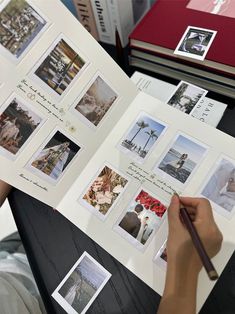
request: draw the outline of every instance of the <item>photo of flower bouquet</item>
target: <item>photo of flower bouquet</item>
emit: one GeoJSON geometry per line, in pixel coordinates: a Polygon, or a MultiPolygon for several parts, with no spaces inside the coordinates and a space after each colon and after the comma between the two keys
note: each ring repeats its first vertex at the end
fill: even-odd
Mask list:
{"type": "Polygon", "coordinates": [[[88,209],[94,209],[103,215],[106,215],[123,191],[128,181],[128,180],[109,167],[105,166],[91,185],[81,200],[84,200],[83,204],[85,204],[88,209]]]}

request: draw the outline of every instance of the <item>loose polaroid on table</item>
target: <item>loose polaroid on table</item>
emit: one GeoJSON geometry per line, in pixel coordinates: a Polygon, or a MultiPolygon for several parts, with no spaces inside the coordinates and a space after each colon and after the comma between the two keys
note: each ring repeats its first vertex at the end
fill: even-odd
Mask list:
{"type": "Polygon", "coordinates": [[[3,0],[0,5],[0,50],[1,54],[11,61],[16,63],[20,61],[25,54],[32,46],[32,45],[46,29],[48,23],[45,17],[30,1],[20,0],[3,0]]]}
{"type": "Polygon", "coordinates": [[[45,120],[37,110],[33,108],[28,104],[26,100],[17,95],[13,94],[7,100],[5,104],[0,108],[0,154],[10,159],[15,159],[23,150],[26,144],[36,131],[41,127],[45,120]]]}
{"type": "Polygon", "coordinates": [[[120,198],[126,187],[128,183],[128,179],[110,166],[105,165],[98,173],[92,181],[92,182],[83,194],[79,201],[83,206],[97,216],[102,220],[104,220],[109,212],[110,212],[120,198]]]}
{"type": "Polygon", "coordinates": [[[53,184],[57,183],[73,160],[77,154],[81,151],[81,147],[61,132],[56,130],[46,141],[34,155],[29,162],[26,167],[33,173],[39,176],[49,183],[53,184]]]}
{"type": "Polygon", "coordinates": [[[167,239],[163,244],[160,249],[155,256],[153,260],[158,266],[164,270],[166,270],[167,266],[167,252],[166,247],[167,239]]]}
{"type": "Polygon", "coordinates": [[[213,209],[217,211],[221,215],[229,219],[234,215],[235,211],[235,161],[223,155],[217,162],[209,175],[209,179],[206,183],[201,191],[201,195],[206,198],[210,200],[213,204],[213,209]]]}
{"type": "Polygon", "coordinates": [[[157,163],[153,170],[157,174],[164,179],[168,181],[174,186],[183,187],[193,173],[200,164],[208,148],[205,144],[201,143],[195,139],[186,135],[182,134],[178,134],[174,139],[167,150],[160,159],[160,162],[157,163]]]}
{"type": "Polygon", "coordinates": [[[86,124],[90,127],[93,128],[97,127],[110,109],[117,100],[118,98],[118,94],[102,76],[98,73],[91,81],[86,89],[85,93],[78,99],[72,107],[73,112],[86,124]]]}
{"type": "Polygon", "coordinates": [[[145,189],[141,189],[135,196],[132,201],[127,208],[122,214],[118,221],[113,228],[117,232],[134,246],[138,249],[142,251],[146,248],[151,241],[155,233],[159,228],[162,223],[165,216],[164,215],[167,209],[165,202],[156,197],[151,193],[146,191],[145,189]]]}
{"type": "Polygon", "coordinates": [[[197,86],[191,84],[187,82],[181,81],[176,88],[172,95],[167,102],[167,104],[179,110],[188,114],[191,113],[198,102],[206,95],[208,91],[201,88],[197,86]]]}
{"type": "Polygon", "coordinates": [[[121,151],[126,154],[131,158],[140,163],[143,163],[149,155],[160,138],[166,130],[166,124],[151,117],[147,113],[141,112],[137,118],[128,131],[121,140],[117,147],[121,151]]]}
{"type": "Polygon", "coordinates": [[[75,313],[84,314],[88,309],[104,287],[112,275],[101,265],[93,258],[86,252],[84,252],[59,285],[53,293],[52,296],[61,306],[67,313],[75,313]]]}
{"type": "Polygon", "coordinates": [[[62,95],[69,90],[74,82],[84,70],[88,64],[85,57],[83,55],[75,46],[71,41],[61,34],[55,41],[33,68],[28,76],[34,80],[45,90],[50,94],[52,94],[58,100],[60,100],[62,95]]]}
{"type": "Polygon", "coordinates": [[[209,30],[207,29],[190,26],[188,26],[174,52],[175,54],[192,58],[199,60],[204,60],[207,53],[215,37],[217,32],[213,30],[209,30]]]}

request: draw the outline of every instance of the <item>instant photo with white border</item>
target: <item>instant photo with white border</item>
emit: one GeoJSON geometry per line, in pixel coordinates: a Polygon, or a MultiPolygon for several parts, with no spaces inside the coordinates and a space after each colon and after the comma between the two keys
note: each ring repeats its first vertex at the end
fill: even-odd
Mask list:
{"type": "Polygon", "coordinates": [[[90,255],[85,251],[78,260],[73,266],[67,274],[59,285],[52,294],[52,296],[61,306],[67,313],[76,314],[76,313],[83,314],[85,313],[97,297],[108,281],[111,277],[112,275],[100,264],[90,255]],[[88,258],[100,271],[104,273],[104,277],[105,277],[102,283],[86,305],[83,309],[82,311],[76,311],[66,300],[59,292],[59,291],[64,284],[69,278],[75,270],[82,262],[84,258],[88,258]]]}
{"type": "MultiPolygon", "coordinates": [[[[116,148],[123,153],[133,160],[141,164],[145,162],[148,159],[152,152],[158,144],[161,139],[166,131],[168,126],[166,123],[158,119],[152,117],[148,114],[143,111],[141,111],[138,115],[137,117],[128,129],[128,130],[121,139],[117,145],[116,148]],[[159,125],[158,128],[158,132],[160,133],[145,156],[141,157],[138,152],[138,146],[141,147],[137,145],[136,149],[133,150],[125,147],[122,143],[127,140],[128,134],[129,136],[137,123],[143,119],[143,121],[146,116],[148,120],[152,120],[155,123],[159,125]]],[[[143,132],[146,132],[146,130],[149,126],[145,128],[143,128],[143,132]]],[[[141,153],[142,149],[141,151],[140,149],[140,155],[141,153]]],[[[151,132],[151,127],[150,130],[151,132]]],[[[151,142],[151,137],[150,140],[151,142]]],[[[147,141],[149,140],[148,138],[147,141]]]]}
{"type": "Polygon", "coordinates": [[[164,152],[161,156],[158,161],[153,168],[153,172],[158,175],[162,179],[167,181],[174,187],[181,188],[181,189],[185,187],[193,176],[197,169],[200,165],[206,154],[209,148],[207,145],[190,136],[186,134],[178,131],[176,135],[167,147],[164,152]],[[182,143],[177,143],[177,141],[181,141],[180,137],[187,142],[194,145],[199,146],[202,151],[199,155],[194,148],[191,149],[191,153],[186,149],[183,149],[183,153],[175,150],[173,146],[181,146],[180,148],[182,151],[182,143]],[[165,171],[159,168],[159,167],[163,162],[164,160],[165,166],[169,165],[169,172],[173,174],[171,175],[165,171]],[[196,164],[191,171],[184,169],[187,164],[189,165],[190,161],[196,164]],[[178,166],[177,165],[183,155],[187,155],[185,160],[181,162],[184,164],[178,166]],[[186,173],[186,170],[190,174],[185,173],[184,175],[182,172],[182,180],[180,180],[181,176],[182,168],[186,173]],[[197,162],[192,160],[192,156],[190,159],[190,154],[194,155],[194,160],[197,156],[197,162]],[[176,156],[173,156],[173,152],[174,154],[176,153],[181,155],[180,157],[176,156]],[[166,162],[167,159],[171,159],[173,157],[178,159],[169,160],[169,162],[166,162]]]}
{"type": "Polygon", "coordinates": [[[53,96],[57,101],[61,101],[65,95],[67,95],[70,90],[74,85],[76,81],[80,78],[82,74],[86,69],[90,63],[84,53],[82,53],[80,49],[78,49],[74,43],[63,34],[61,33],[53,42],[46,51],[40,58],[33,67],[27,76],[31,79],[36,83],[45,91],[51,96],[53,96]],[[62,92],[61,94],[58,93],[51,87],[45,82],[36,74],[35,73],[39,68],[51,54],[54,50],[57,45],[62,39],[67,45],[68,45],[70,49],[77,53],[77,54],[84,62],[83,66],[82,66],[73,78],[62,92]]]}
{"type": "Polygon", "coordinates": [[[19,155],[22,151],[23,152],[25,148],[32,138],[36,135],[43,125],[47,120],[47,119],[42,113],[38,111],[38,109],[33,107],[29,104],[27,100],[26,100],[20,96],[14,93],[12,93],[0,108],[0,114],[1,116],[4,112],[11,104],[15,99],[19,101],[19,106],[23,109],[29,110],[28,114],[32,116],[32,114],[35,114],[36,118],[41,120],[39,123],[32,132],[15,154],[10,152],[9,150],[5,149],[1,146],[0,147],[0,155],[12,160],[16,160],[19,155]]]}
{"type": "MultiPolygon", "coordinates": [[[[198,86],[192,84],[185,81],[180,81],[178,85],[176,87],[174,91],[171,95],[166,102],[169,105],[181,111],[191,115],[192,114],[193,114],[194,109],[199,102],[204,98],[208,91],[198,86]],[[194,104],[192,108],[189,112],[187,112],[187,108],[185,104],[181,104],[179,100],[177,103],[171,104],[169,103],[173,97],[179,90],[183,84],[186,84],[191,90],[192,88],[191,95],[189,91],[187,94],[186,90],[180,98],[183,97],[187,100],[188,98],[188,102],[193,101],[192,95],[193,91],[194,88],[196,92],[198,89],[198,96],[201,95],[199,96],[201,97],[197,97],[197,101],[194,104]]],[[[197,96],[195,92],[193,97],[197,96]]]]}
{"type": "Polygon", "coordinates": [[[155,196],[154,193],[153,193],[142,187],[140,187],[137,192],[133,195],[128,205],[124,210],[113,227],[113,230],[119,234],[122,238],[126,240],[137,249],[142,252],[146,250],[148,246],[151,242],[155,235],[162,225],[165,219],[166,219],[167,211],[167,202],[160,197],[155,196]],[[143,191],[147,193],[153,198],[157,199],[158,200],[166,207],[166,211],[164,213],[162,217],[159,217],[159,223],[152,232],[150,236],[149,236],[144,244],[140,242],[137,238],[134,237],[121,227],[119,225],[127,212],[131,212],[127,210],[135,203],[136,203],[135,198],[139,195],[141,191],[143,191]]]}
{"type": "MultiPolygon", "coordinates": [[[[18,57],[16,56],[12,53],[0,43],[0,54],[3,56],[12,63],[17,64],[24,58],[27,53],[32,47],[39,39],[42,35],[48,28],[51,24],[48,18],[38,9],[36,5],[29,0],[25,0],[25,1],[36,13],[45,23],[42,27],[41,29],[35,36],[27,45],[18,57]]],[[[0,4],[0,12],[2,12],[5,8],[12,0],[3,0],[0,4]]]]}
{"type": "Polygon", "coordinates": [[[161,257],[163,253],[166,248],[166,246],[167,240],[165,240],[161,247],[155,256],[154,255],[153,261],[155,264],[165,271],[166,271],[167,267],[167,262],[161,257]]]}
{"type": "Polygon", "coordinates": [[[231,158],[224,155],[221,155],[212,168],[209,172],[206,178],[208,178],[202,188],[200,189],[199,194],[203,197],[207,198],[212,204],[213,209],[219,214],[228,219],[231,219],[235,213],[235,191],[229,191],[229,180],[232,184],[235,189],[235,160],[231,159],[231,158]]]}
{"type": "Polygon", "coordinates": [[[79,96],[73,103],[69,110],[71,112],[77,117],[81,120],[80,121],[90,128],[91,130],[95,130],[102,125],[102,124],[107,117],[111,112],[113,108],[118,101],[120,101],[120,96],[117,91],[113,88],[111,82],[110,84],[106,78],[105,79],[103,74],[98,71],[95,74],[85,87],[79,96]],[[116,98],[101,118],[97,125],[93,124],[92,122],[76,109],[76,107],[83,98],[94,83],[97,79],[98,77],[106,83],[112,92],[117,96],[116,98]]]}
{"type": "Polygon", "coordinates": [[[33,155],[30,159],[28,163],[26,164],[25,169],[29,170],[32,173],[36,175],[48,183],[52,185],[56,185],[63,177],[64,175],[67,171],[72,165],[81,153],[84,147],[69,135],[65,134],[64,130],[60,130],[59,128],[55,128],[50,134],[43,142],[40,146],[39,148],[33,155]],[[33,166],[32,165],[33,162],[37,161],[38,158],[42,152],[46,149],[50,149],[49,147],[45,148],[55,135],[58,131],[60,133],[79,148],[78,149],[78,150],[73,157],[62,171],[59,176],[55,179],[51,177],[42,171],[33,166]]]}
{"type": "Polygon", "coordinates": [[[188,26],[183,35],[181,39],[174,52],[174,54],[175,54],[191,58],[199,60],[204,60],[207,53],[216,35],[217,31],[192,26],[188,26]],[[184,51],[181,51],[180,48],[184,41],[187,37],[187,35],[191,30],[195,30],[196,32],[200,33],[200,31],[205,32],[212,33],[212,35],[204,51],[203,55],[199,55],[192,53],[184,51]]]}
{"type": "Polygon", "coordinates": [[[107,162],[106,162],[102,164],[102,165],[96,173],[89,182],[89,183],[83,191],[81,195],[78,199],[78,202],[89,211],[103,221],[106,219],[109,214],[117,204],[120,200],[123,193],[124,193],[128,186],[130,182],[130,178],[128,177],[120,171],[118,170],[107,162]],[[82,198],[86,195],[90,188],[94,183],[97,179],[104,169],[106,167],[107,167],[113,171],[127,181],[122,189],[122,190],[111,205],[108,210],[105,214],[103,214],[97,209],[86,201],[86,200],[82,198]]]}

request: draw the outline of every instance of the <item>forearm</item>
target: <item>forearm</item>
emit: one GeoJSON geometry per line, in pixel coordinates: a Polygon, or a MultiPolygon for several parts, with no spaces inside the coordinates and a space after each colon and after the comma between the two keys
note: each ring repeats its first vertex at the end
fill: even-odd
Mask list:
{"type": "Polygon", "coordinates": [[[157,314],[196,314],[196,296],[197,284],[199,269],[195,268],[194,265],[177,265],[177,262],[173,261],[169,261],[167,270],[165,287],[164,291],[157,314]]]}
{"type": "Polygon", "coordinates": [[[10,185],[1,180],[0,181],[0,207],[1,207],[6,198],[10,191],[11,187],[10,185]]]}

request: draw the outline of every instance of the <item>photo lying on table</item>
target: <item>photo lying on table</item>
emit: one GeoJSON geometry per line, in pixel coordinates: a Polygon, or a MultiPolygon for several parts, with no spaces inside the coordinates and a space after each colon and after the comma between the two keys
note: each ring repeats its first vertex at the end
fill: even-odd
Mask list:
{"type": "Polygon", "coordinates": [[[34,132],[45,121],[40,115],[36,113],[35,108],[33,111],[24,99],[16,95],[12,95],[7,101],[5,105],[0,109],[0,152],[2,155],[11,159],[15,159],[34,132]]]}
{"type": "Polygon", "coordinates": [[[190,0],[187,6],[188,9],[192,9],[196,10],[213,14],[216,14],[233,18],[235,18],[235,1],[229,0],[190,0]]]}
{"type": "Polygon", "coordinates": [[[174,52],[175,54],[184,56],[200,60],[204,60],[207,53],[214,39],[217,32],[213,30],[211,30],[190,26],[188,26],[182,38],[179,43],[174,52]]]}
{"type": "Polygon", "coordinates": [[[76,104],[75,109],[74,107],[75,112],[88,126],[95,127],[99,124],[116,100],[118,96],[117,94],[107,83],[100,75],[98,75],[86,91],[82,97],[76,104]]]}
{"type": "Polygon", "coordinates": [[[111,275],[108,271],[86,252],[85,251],[65,277],[53,293],[52,296],[61,306],[67,313],[75,313],[84,314],[88,309],[111,277],[111,275]]]}
{"type": "Polygon", "coordinates": [[[52,46],[46,53],[34,67],[30,76],[35,80],[45,89],[50,93],[50,92],[54,91],[57,96],[60,96],[69,87],[71,87],[72,82],[78,77],[78,73],[80,74],[87,64],[86,63],[84,58],[78,53],[76,48],[74,48],[72,43],[60,36],[52,46]]]}
{"type": "Polygon", "coordinates": [[[182,186],[188,179],[199,165],[207,150],[207,147],[203,144],[194,139],[182,134],[176,136],[173,142],[167,150],[167,153],[164,153],[164,158],[155,166],[154,171],[155,173],[168,180],[174,185],[175,184],[182,186]]]}
{"type": "Polygon", "coordinates": [[[203,188],[201,194],[212,202],[213,202],[213,209],[217,211],[220,214],[227,218],[231,218],[234,214],[235,210],[235,161],[226,157],[221,157],[216,164],[209,176],[209,179],[203,188]]]}
{"type": "Polygon", "coordinates": [[[150,242],[155,233],[159,228],[162,223],[165,213],[167,209],[163,202],[145,190],[141,189],[134,198],[131,203],[119,219],[113,228],[117,232],[139,250],[144,250],[150,242]]]}
{"type": "Polygon", "coordinates": [[[165,270],[166,270],[167,264],[167,252],[166,247],[167,239],[163,244],[160,249],[157,253],[153,260],[159,267],[165,270]]]}
{"type": "Polygon", "coordinates": [[[66,136],[59,131],[56,131],[47,143],[47,144],[42,146],[39,150],[33,157],[30,162],[28,166],[32,172],[38,175],[50,183],[56,183],[60,179],[63,174],[65,170],[74,158],[79,151],[80,151],[81,147],[79,146],[66,136]]]}
{"type": "Polygon", "coordinates": [[[181,81],[178,85],[170,98],[167,102],[167,104],[179,110],[188,114],[192,111],[197,103],[206,95],[207,91],[199,87],[183,81],[181,81]]]}
{"type": "Polygon", "coordinates": [[[127,178],[123,175],[121,175],[112,168],[106,165],[102,169],[98,174],[89,187],[80,199],[80,203],[87,209],[96,215],[103,220],[105,219],[107,215],[115,205],[118,200],[126,187],[128,182],[127,178]]]}
{"type": "Polygon", "coordinates": [[[1,52],[12,61],[18,61],[23,54],[29,49],[33,42],[42,30],[46,29],[46,21],[42,14],[36,9],[31,5],[29,1],[21,0],[4,0],[0,5],[0,52],[1,52]]]}
{"type": "Polygon", "coordinates": [[[160,137],[164,132],[166,128],[166,124],[152,118],[146,113],[142,112],[134,123],[128,131],[121,140],[121,141],[118,145],[118,149],[127,154],[132,158],[138,162],[143,162],[147,156],[151,151],[156,143],[158,142],[160,137]]]}

